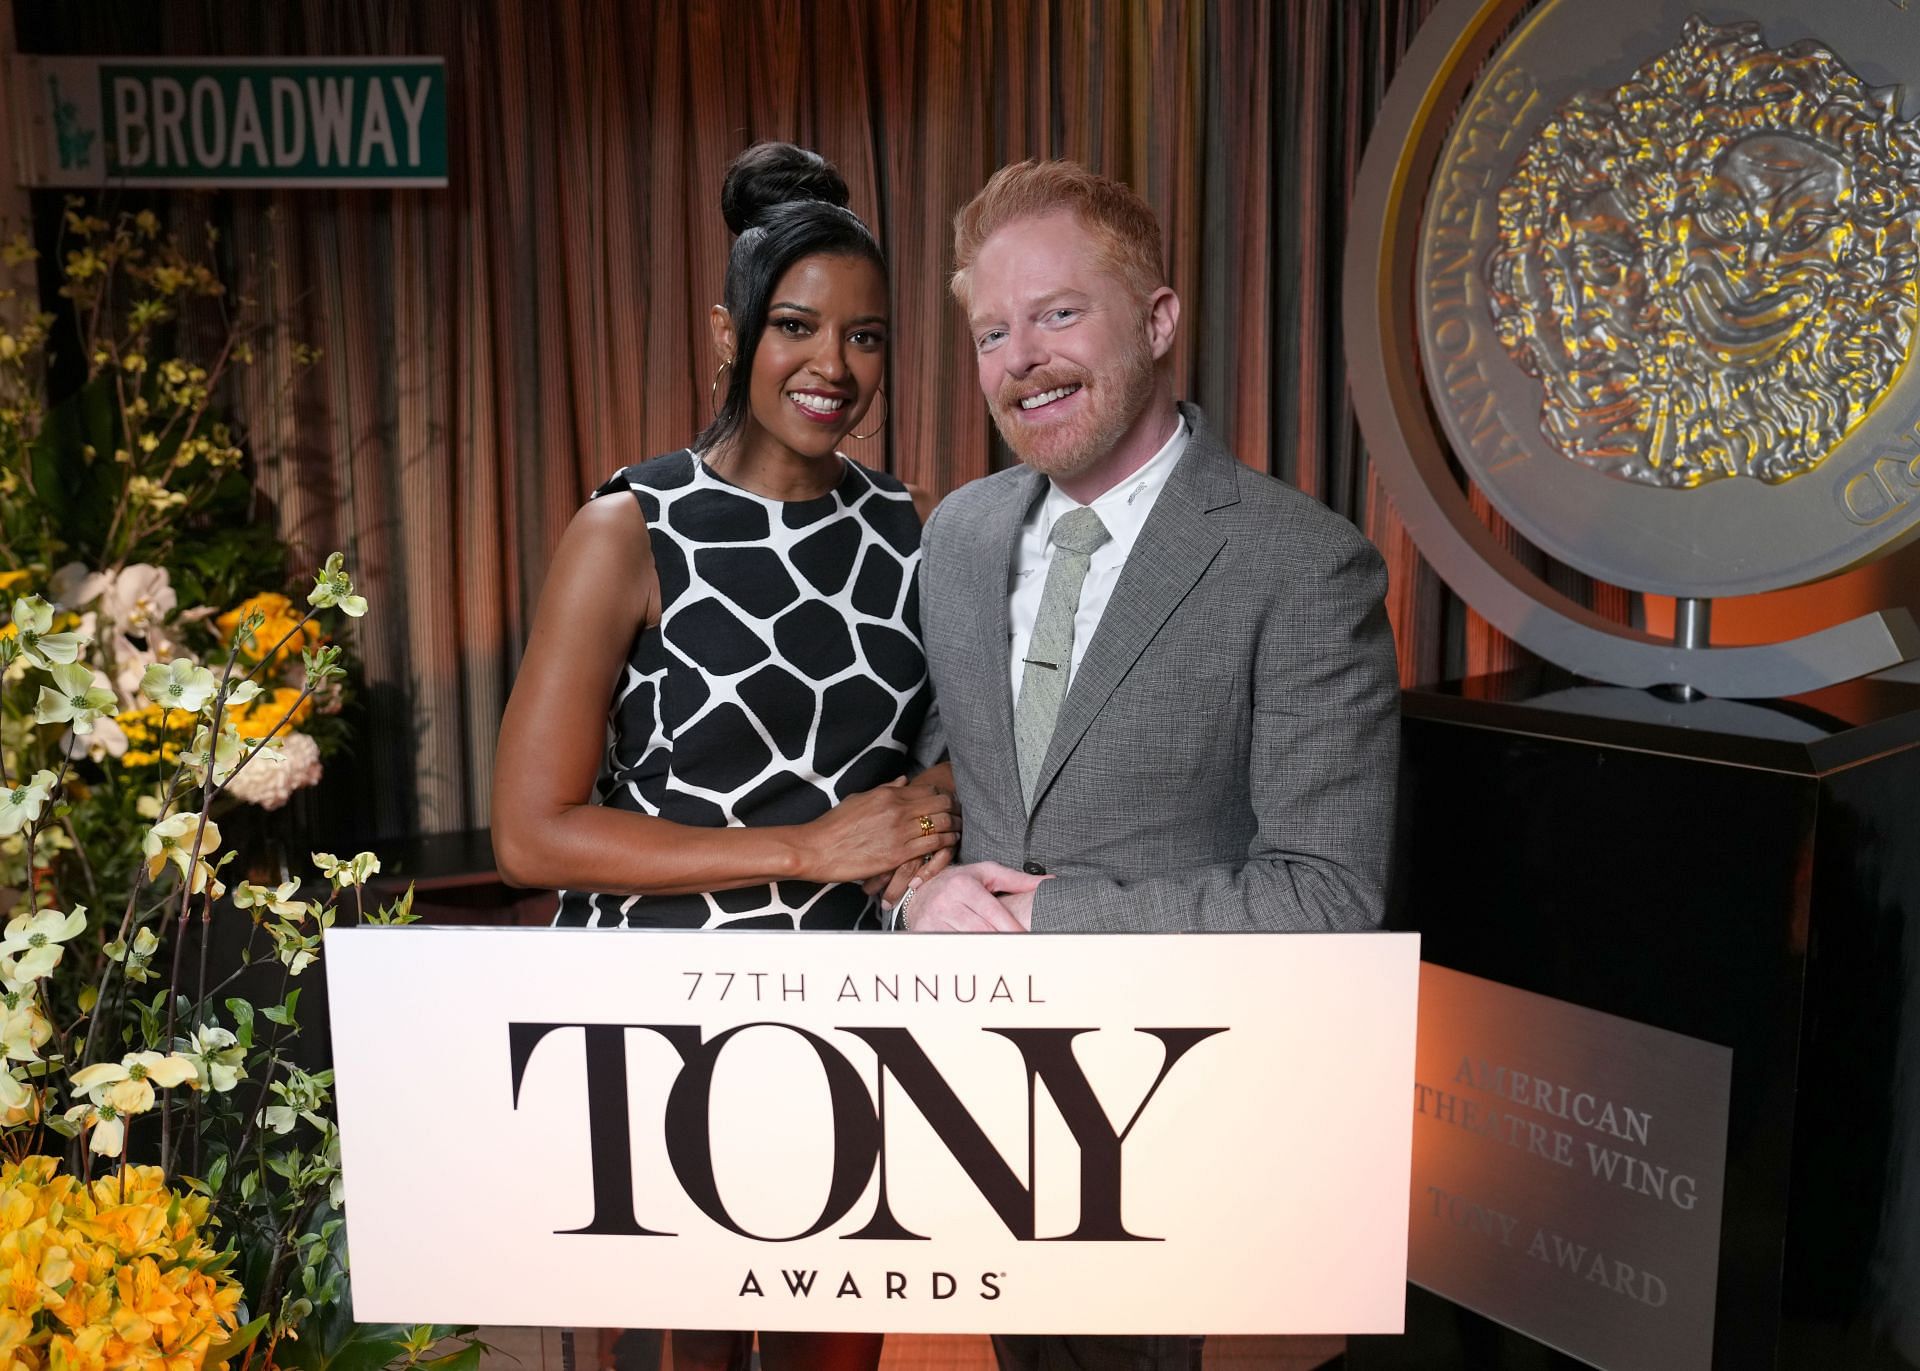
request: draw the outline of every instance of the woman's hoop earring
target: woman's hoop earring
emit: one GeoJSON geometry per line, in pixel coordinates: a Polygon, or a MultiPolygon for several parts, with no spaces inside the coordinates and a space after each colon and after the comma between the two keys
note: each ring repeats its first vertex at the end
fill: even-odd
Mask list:
{"type": "Polygon", "coordinates": [[[712,413],[717,416],[718,412],[718,405],[717,390],[720,379],[733,365],[731,358],[723,361],[717,369],[710,385],[710,408],[712,413]]]}
{"type": "MultiPolygon", "coordinates": [[[[884,429],[886,422],[885,417],[873,429],[866,433],[856,432],[850,435],[857,439],[867,439],[873,437],[884,429]]],[[[876,399],[886,403],[886,394],[883,387],[876,392],[876,399]]]]}

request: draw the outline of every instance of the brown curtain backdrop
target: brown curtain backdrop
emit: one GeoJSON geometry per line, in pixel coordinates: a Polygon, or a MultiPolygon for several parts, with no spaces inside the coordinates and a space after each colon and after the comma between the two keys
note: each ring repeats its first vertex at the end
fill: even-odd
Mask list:
{"type": "Polygon", "coordinates": [[[961,321],[945,290],[951,215],[999,164],[1029,156],[1071,156],[1140,188],[1160,216],[1185,317],[1175,360],[1178,391],[1201,404],[1245,461],[1290,480],[1361,524],[1386,552],[1403,677],[1408,683],[1511,665],[1516,651],[1447,595],[1413,548],[1368,466],[1347,394],[1338,310],[1346,211],[1373,111],[1431,0],[1109,0],[432,0],[18,5],[23,51],[438,55],[448,63],[451,178],[446,190],[245,192],[205,196],[175,213],[209,213],[226,225],[238,256],[276,263],[249,283],[287,319],[283,339],[241,404],[280,527],[307,563],[342,548],[375,603],[359,637],[374,706],[364,753],[372,832],[388,837],[486,824],[495,734],[553,545],[588,490],[620,465],[685,444],[706,415],[712,365],[705,311],[718,298],[728,239],[716,205],[725,164],[754,139],[792,138],[837,162],[892,263],[894,323],[885,431],[853,454],[941,492],[999,465],[961,321]],[[293,338],[323,349],[319,367],[289,392],[276,382],[293,338]]]}

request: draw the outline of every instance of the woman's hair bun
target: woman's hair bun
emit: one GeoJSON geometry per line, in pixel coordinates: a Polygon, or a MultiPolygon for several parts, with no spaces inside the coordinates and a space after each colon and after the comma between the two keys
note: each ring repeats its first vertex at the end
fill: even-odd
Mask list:
{"type": "Polygon", "coordinates": [[[850,199],[847,185],[832,164],[816,153],[789,143],[761,142],[745,150],[729,167],[722,190],[721,209],[729,229],[737,235],[758,224],[769,209],[780,204],[798,201],[820,201],[844,208],[850,199]]]}

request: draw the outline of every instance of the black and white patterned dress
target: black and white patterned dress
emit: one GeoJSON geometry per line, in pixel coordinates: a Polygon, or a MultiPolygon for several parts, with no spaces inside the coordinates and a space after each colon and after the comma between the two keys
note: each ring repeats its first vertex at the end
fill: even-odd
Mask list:
{"type": "MultiPolygon", "coordinates": [[[[629,491],[645,513],[661,592],[660,623],[635,639],[611,708],[609,745],[596,786],[596,803],[703,827],[798,824],[817,818],[842,799],[907,774],[931,696],[917,618],[920,522],[907,489],[891,477],[846,460],[840,486],[820,499],[781,503],[725,482],[687,449],[626,468],[594,492],[595,499],[629,491]]],[[[857,885],[788,881],[702,894],[640,897],[562,890],[555,922],[575,926],[850,928],[877,924],[873,905],[857,885]]]]}

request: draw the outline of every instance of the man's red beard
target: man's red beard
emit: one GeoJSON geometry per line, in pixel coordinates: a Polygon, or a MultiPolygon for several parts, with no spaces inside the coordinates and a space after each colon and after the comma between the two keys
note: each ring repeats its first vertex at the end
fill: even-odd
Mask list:
{"type": "Polygon", "coordinates": [[[1072,478],[1093,468],[1112,451],[1143,410],[1151,393],[1154,371],[1153,355],[1144,342],[1128,350],[1112,367],[1098,374],[1076,366],[1055,366],[1003,384],[989,406],[1002,437],[1022,462],[1050,478],[1072,478]],[[1034,425],[1023,420],[1018,399],[1072,384],[1082,388],[1072,401],[1080,406],[1079,413],[1064,422],[1034,425]]]}

